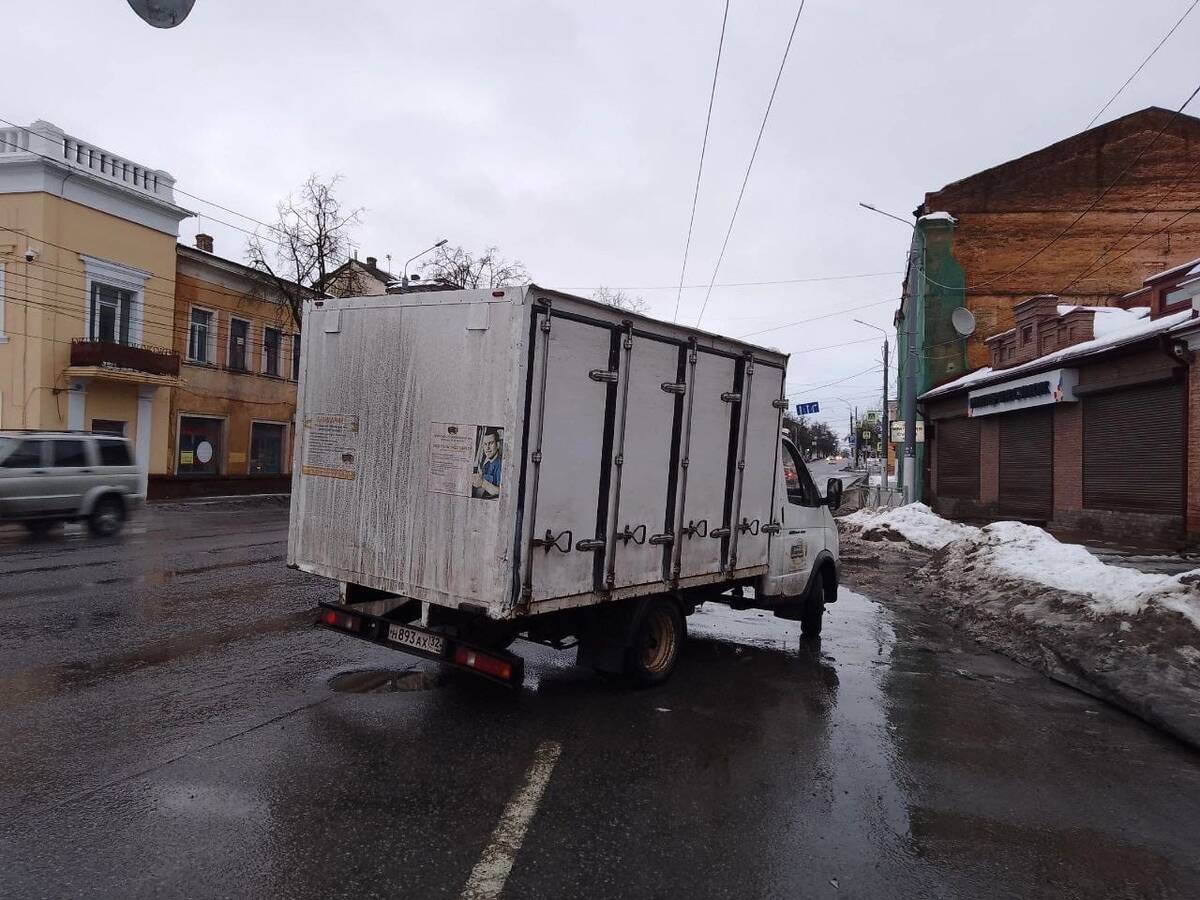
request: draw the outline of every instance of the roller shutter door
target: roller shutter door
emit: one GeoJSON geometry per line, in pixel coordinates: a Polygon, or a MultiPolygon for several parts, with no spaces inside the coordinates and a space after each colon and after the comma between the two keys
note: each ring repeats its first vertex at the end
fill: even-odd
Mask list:
{"type": "Polygon", "coordinates": [[[999,415],[999,510],[1001,515],[1024,519],[1043,521],[1051,518],[1053,505],[1053,405],[999,415]]]}
{"type": "Polygon", "coordinates": [[[1184,391],[1181,382],[1168,382],[1089,396],[1083,400],[1084,438],[1083,495],[1085,508],[1181,516],[1184,511],[1185,476],[1184,433],[1184,391]]]}
{"type": "Polygon", "coordinates": [[[935,434],[937,461],[937,496],[978,500],[980,493],[980,436],[978,420],[970,418],[958,418],[936,421],[935,434]]]}

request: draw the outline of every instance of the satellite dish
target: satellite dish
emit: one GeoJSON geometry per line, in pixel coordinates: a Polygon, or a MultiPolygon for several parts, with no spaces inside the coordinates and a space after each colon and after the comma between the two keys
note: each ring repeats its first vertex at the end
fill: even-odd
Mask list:
{"type": "Polygon", "coordinates": [[[172,28],[183,22],[192,10],[195,0],[128,0],[130,7],[147,23],[158,28],[172,28]]]}
{"type": "Polygon", "coordinates": [[[970,336],[976,330],[976,321],[974,315],[966,307],[960,307],[953,311],[951,317],[951,323],[955,330],[960,336],[965,337],[970,336]]]}

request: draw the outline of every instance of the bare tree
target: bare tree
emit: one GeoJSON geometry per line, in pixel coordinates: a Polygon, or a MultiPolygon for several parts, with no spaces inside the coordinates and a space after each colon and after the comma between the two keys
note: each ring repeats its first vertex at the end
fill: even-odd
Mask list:
{"type": "Polygon", "coordinates": [[[643,315],[647,314],[649,310],[649,303],[642,296],[632,296],[619,289],[611,289],[601,286],[592,292],[592,299],[597,301],[631,313],[643,315]]]}
{"type": "Polygon", "coordinates": [[[441,279],[465,289],[504,287],[527,283],[531,280],[528,272],[520,261],[503,259],[496,247],[488,247],[481,254],[476,255],[460,246],[451,248],[443,246],[438,248],[432,260],[422,265],[422,277],[426,279],[441,279]]]}
{"type": "Polygon", "coordinates": [[[312,173],[297,192],[277,204],[277,224],[248,239],[247,253],[251,266],[263,271],[286,302],[293,322],[299,329],[305,299],[313,295],[324,296],[329,293],[331,275],[338,266],[348,258],[350,233],[361,221],[362,208],[345,212],[335,194],[341,176],[336,176],[325,182],[312,173]]]}

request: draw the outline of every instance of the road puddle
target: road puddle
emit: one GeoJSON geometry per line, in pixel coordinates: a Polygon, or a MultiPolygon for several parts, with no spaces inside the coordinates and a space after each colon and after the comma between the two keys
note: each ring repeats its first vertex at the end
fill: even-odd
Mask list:
{"type": "Polygon", "coordinates": [[[358,694],[420,691],[431,690],[443,684],[445,679],[443,674],[416,670],[363,670],[341,673],[332,677],[329,681],[329,685],[332,690],[339,693],[354,693],[358,694]]]}

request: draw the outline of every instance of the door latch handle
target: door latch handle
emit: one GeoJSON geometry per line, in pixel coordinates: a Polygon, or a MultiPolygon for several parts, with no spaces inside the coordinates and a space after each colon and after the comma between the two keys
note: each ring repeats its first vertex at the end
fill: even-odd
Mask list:
{"type": "Polygon", "coordinates": [[[603,550],[605,546],[605,539],[582,539],[575,544],[575,550],[583,552],[590,552],[603,550]]]}
{"type": "Polygon", "coordinates": [[[645,523],[632,529],[627,524],[623,531],[617,533],[615,537],[627,544],[631,539],[637,545],[643,545],[646,541],[646,535],[647,529],[645,523]]]}
{"type": "Polygon", "coordinates": [[[758,535],[760,532],[760,520],[758,519],[751,521],[744,517],[742,521],[738,526],[739,532],[743,534],[748,533],[752,535],[758,535]]]}
{"type": "Polygon", "coordinates": [[[690,539],[695,536],[704,537],[708,536],[708,523],[706,519],[695,521],[690,520],[687,526],[680,531],[690,539]]]}
{"type": "Polygon", "coordinates": [[[555,535],[551,529],[547,529],[543,537],[539,538],[534,538],[531,542],[532,547],[542,547],[547,555],[553,548],[563,553],[569,552],[571,548],[573,536],[571,530],[566,530],[555,535]],[[565,547],[562,542],[565,536],[565,547]]]}

